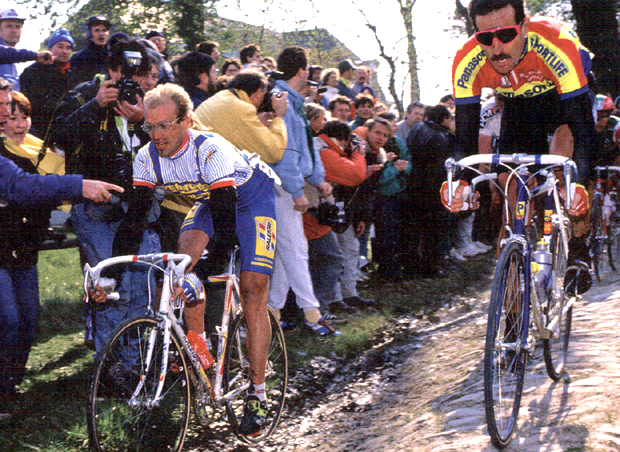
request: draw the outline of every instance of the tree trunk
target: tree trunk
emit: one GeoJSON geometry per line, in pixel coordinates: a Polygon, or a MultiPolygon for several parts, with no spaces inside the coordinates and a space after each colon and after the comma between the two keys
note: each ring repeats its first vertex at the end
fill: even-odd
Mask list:
{"type": "Polygon", "coordinates": [[[415,38],[413,34],[412,15],[412,9],[415,4],[416,0],[399,0],[400,11],[405,25],[407,37],[408,72],[410,77],[410,96],[411,102],[420,100],[420,89],[418,76],[417,57],[417,52],[415,46],[415,38]]]}
{"type": "Polygon", "coordinates": [[[596,93],[610,93],[614,99],[619,93],[620,85],[620,35],[618,29],[618,22],[616,18],[617,0],[571,0],[572,7],[576,22],[576,30],[582,42],[595,56],[593,60],[593,68],[597,81],[596,93]]]}

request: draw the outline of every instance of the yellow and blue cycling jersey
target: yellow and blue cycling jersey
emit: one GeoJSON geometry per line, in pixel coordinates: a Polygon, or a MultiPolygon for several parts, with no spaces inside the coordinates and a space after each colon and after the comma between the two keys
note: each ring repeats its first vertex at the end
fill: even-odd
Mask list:
{"type": "Polygon", "coordinates": [[[214,232],[209,203],[210,191],[221,187],[234,186],[237,190],[237,212],[235,229],[240,246],[241,270],[270,274],[272,269],[276,242],[275,199],[273,188],[274,181],[263,169],[265,165],[252,155],[237,149],[217,134],[189,130],[187,139],[176,153],[169,157],[160,157],[152,143],[139,150],[134,163],[134,184],[153,188],[157,185],[163,185],[167,191],[183,195],[196,202],[184,221],[181,231],[191,229],[201,230],[212,238],[214,232]]]}
{"type": "Polygon", "coordinates": [[[591,68],[590,52],[581,44],[575,32],[559,21],[549,18],[532,18],[529,23],[529,27],[523,55],[511,73],[507,75],[501,75],[494,70],[476,39],[472,37],[456,54],[452,70],[455,101],[457,105],[479,102],[482,88],[490,88],[500,93],[507,98],[527,98],[546,93],[552,90],[557,90],[560,100],[581,94],[588,90],[586,77],[591,68]]]}

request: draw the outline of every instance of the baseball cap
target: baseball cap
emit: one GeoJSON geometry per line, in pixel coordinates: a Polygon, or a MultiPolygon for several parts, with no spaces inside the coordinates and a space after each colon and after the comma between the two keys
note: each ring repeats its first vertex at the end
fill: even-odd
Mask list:
{"type": "Polygon", "coordinates": [[[25,21],[26,19],[25,17],[21,17],[17,12],[15,9],[11,8],[12,9],[5,9],[0,11],[0,21],[8,19],[19,20],[25,21]]]}
{"type": "Polygon", "coordinates": [[[155,37],[163,37],[165,38],[164,34],[162,32],[155,30],[151,30],[145,35],[145,39],[149,39],[155,37]]]}
{"type": "Polygon", "coordinates": [[[352,62],[349,58],[345,60],[341,61],[338,66],[338,67],[340,74],[342,74],[347,71],[347,70],[352,69],[356,70],[357,68],[352,62]]]}
{"type": "Polygon", "coordinates": [[[104,15],[100,14],[98,15],[92,16],[88,18],[86,22],[86,26],[90,28],[91,27],[97,24],[102,24],[108,28],[108,29],[112,27],[112,24],[104,15]]]}

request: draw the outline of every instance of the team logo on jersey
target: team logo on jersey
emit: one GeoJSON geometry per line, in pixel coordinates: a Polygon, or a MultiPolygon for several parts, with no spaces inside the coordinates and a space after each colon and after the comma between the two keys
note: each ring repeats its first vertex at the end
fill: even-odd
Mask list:
{"type": "Polygon", "coordinates": [[[524,79],[528,82],[538,81],[542,81],[544,80],[544,76],[541,70],[532,70],[525,73],[523,73],[519,74],[519,77],[524,79]]]}
{"type": "Polygon", "coordinates": [[[508,76],[502,76],[501,79],[501,83],[502,87],[506,88],[511,86],[510,80],[509,80],[508,76]]]}
{"type": "Polygon", "coordinates": [[[517,203],[516,216],[517,219],[523,219],[525,216],[525,202],[521,202],[523,201],[517,203]]]}
{"type": "Polygon", "coordinates": [[[274,257],[276,242],[276,223],[271,217],[254,217],[257,225],[256,256],[264,256],[270,258],[274,257]]]}

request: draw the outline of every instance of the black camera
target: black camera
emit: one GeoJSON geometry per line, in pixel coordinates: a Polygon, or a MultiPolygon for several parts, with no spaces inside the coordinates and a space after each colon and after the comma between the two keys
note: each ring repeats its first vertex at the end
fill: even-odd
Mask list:
{"type": "Polygon", "coordinates": [[[284,80],[284,73],[277,71],[268,71],[264,73],[268,78],[269,82],[268,87],[268,91],[265,95],[263,101],[257,110],[259,114],[260,113],[269,112],[274,112],[272,104],[272,96],[280,97],[280,93],[273,93],[273,89],[277,80],[284,80]]]}
{"type": "Polygon", "coordinates": [[[122,78],[114,85],[118,90],[118,101],[126,101],[132,105],[137,105],[138,101],[136,96],[144,97],[144,93],[140,87],[138,83],[131,78],[122,78]]]}
{"type": "MultiPolygon", "coordinates": [[[[132,76],[137,74],[142,61],[142,56],[140,52],[136,51],[123,51],[123,61],[121,67],[122,78],[114,85],[118,90],[118,101],[126,101],[132,105],[137,105],[138,101],[136,96],[144,97],[144,93],[137,82],[133,80],[132,76]]],[[[110,107],[117,107],[117,102],[111,102],[110,107]]]]}

